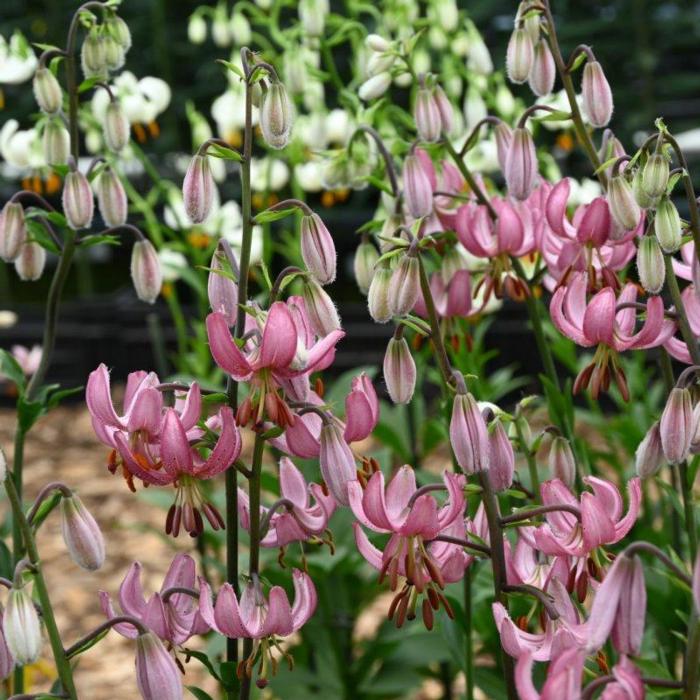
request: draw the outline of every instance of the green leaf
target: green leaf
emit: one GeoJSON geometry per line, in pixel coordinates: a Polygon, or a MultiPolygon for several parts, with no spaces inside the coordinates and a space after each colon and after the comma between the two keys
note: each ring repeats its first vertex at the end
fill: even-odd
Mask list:
{"type": "MultiPolygon", "coordinates": [[[[53,212],[49,212],[46,218],[52,223],[58,226],[63,227],[67,227],[67,221],[64,215],[59,212],[55,211],[53,212]]],[[[67,166],[60,166],[61,168],[65,167],[65,171],[62,173],[64,174],[68,172],[67,166]]],[[[55,169],[60,175],[60,172],[57,166],[55,169]]]]}
{"type": "Polygon", "coordinates": [[[538,122],[553,122],[566,121],[570,120],[572,116],[570,112],[565,111],[561,110],[556,111],[547,113],[546,116],[541,117],[533,115],[532,119],[538,122]]]}
{"type": "Polygon", "coordinates": [[[60,249],[48,232],[45,226],[39,222],[36,218],[26,218],[26,225],[30,235],[30,239],[37,243],[46,250],[55,254],[60,254],[60,249]]]}
{"type": "Polygon", "coordinates": [[[18,426],[21,431],[25,433],[30,430],[38,418],[46,412],[43,402],[37,401],[28,401],[21,395],[17,403],[18,426]]]}
{"type": "Polygon", "coordinates": [[[221,677],[213,664],[209,658],[208,655],[203,652],[186,648],[184,650],[187,656],[194,658],[204,665],[212,676],[216,679],[220,681],[221,677]]]}
{"type": "Polygon", "coordinates": [[[32,526],[35,530],[39,528],[43,522],[53,510],[60,502],[62,498],[62,494],[56,490],[51,496],[43,501],[32,521],[32,526]]]}
{"type": "Polygon", "coordinates": [[[217,62],[224,66],[229,70],[233,72],[243,80],[246,79],[242,71],[238,66],[231,62],[221,59],[217,59],[217,62]]]}
{"type": "Polygon", "coordinates": [[[26,378],[22,369],[18,362],[10,353],[5,350],[0,349],[0,372],[12,381],[17,387],[21,395],[23,393],[26,386],[26,378]]]}
{"type": "Polygon", "coordinates": [[[242,155],[235,149],[222,146],[218,144],[210,144],[207,149],[207,154],[226,160],[238,162],[242,162],[242,155]]]}
{"type": "Polygon", "coordinates": [[[297,210],[296,206],[278,210],[265,210],[257,214],[254,218],[255,223],[262,224],[280,220],[292,214],[297,210]]]}
{"type": "Polygon", "coordinates": [[[214,700],[211,696],[203,690],[194,686],[185,686],[187,690],[188,690],[199,700],[214,700]]]}
{"type": "Polygon", "coordinates": [[[98,77],[93,77],[84,80],[78,87],[78,92],[81,93],[85,92],[93,88],[98,83],[102,81],[102,79],[98,77]]]}
{"type": "Polygon", "coordinates": [[[121,245],[121,241],[119,236],[114,234],[91,234],[81,238],[80,243],[80,247],[90,247],[101,244],[106,244],[116,246],[121,245]]]}

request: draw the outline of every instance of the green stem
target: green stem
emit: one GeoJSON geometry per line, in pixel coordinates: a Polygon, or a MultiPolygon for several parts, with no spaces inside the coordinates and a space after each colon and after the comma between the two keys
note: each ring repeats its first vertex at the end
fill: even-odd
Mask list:
{"type": "Polygon", "coordinates": [[[666,254],[665,258],[666,278],[666,282],[677,316],[677,321],[681,334],[691,356],[694,365],[700,365],[700,349],[690,326],[675,273],[673,269],[672,260],[672,256],[666,254]]]}
{"type": "Polygon", "coordinates": [[[338,92],[339,94],[344,88],[344,84],[338,72],[332,52],[326,41],[322,39],[321,44],[321,51],[325,68],[329,72],[332,83],[338,92]]]}
{"type": "Polygon", "coordinates": [[[533,499],[536,503],[540,503],[540,484],[536,460],[535,457],[526,441],[520,422],[519,418],[517,414],[513,424],[514,424],[519,443],[526,460],[531,481],[531,490],[533,494],[533,499]]]}
{"type": "Polygon", "coordinates": [[[479,202],[488,209],[490,217],[494,220],[497,218],[497,213],[491,204],[489,200],[466,165],[463,158],[454,148],[447,139],[444,143],[446,149],[454,161],[462,175],[479,202]]]}
{"type": "Polygon", "coordinates": [[[167,293],[163,295],[166,299],[175,327],[178,351],[178,357],[181,362],[186,355],[188,348],[188,335],[187,324],[179,299],[174,281],[170,286],[170,288],[167,293]]]}
{"type": "Polygon", "coordinates": [[[475,561],[466,569],[463,581],[464,612],[465,624],[464,635],[465,633],[465,700],[474,700],[474,660],[472,630],[473,626],[472,593],[472,569],[475,565],[475,561]]]}
{"type": "Polygon", "coordinates": [[[700,687],[700,617],[694,605],[689,622],[688,629],[688,640],[684,662],[683,678],[684,690],[682,696],[683,700],[697,700],[700,687]]]}
{"type": "Polygon", "coordinates": [[[695,562],[697,556],[698,544],[697,526],[693,503],[692,489],[688,477],[688,463],[684,461],[678,465],[680,485],[684,509],[684,513],[685,525],[688,537],[688,543],[691,562],[695,562]]]}

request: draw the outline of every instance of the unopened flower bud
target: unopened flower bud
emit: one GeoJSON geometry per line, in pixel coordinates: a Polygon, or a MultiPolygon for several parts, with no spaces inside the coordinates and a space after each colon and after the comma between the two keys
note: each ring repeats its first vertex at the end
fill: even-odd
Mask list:
{"type": "Polygon", "coordinates": [[[123,150],[129,142],[130,130],[129,122],[123,109],[121,103],[117,100],[112,100],[108,105],[105,112],[103,127],[103,131],[106,144],[113,152],[119,152],[123,150]]]}
{"type": "Polygon", "coordinates": [[[392,315],[402,316],[410,312],[415,305],[420,294],[420,265],[417,255],[405,254],[392,274],[389,286],[388,296],[389,304],[392,315]]]}
{"type": "Polygon", "coordinates": [[[300,23],[305,33],[311,37],[319,37],[323,35],[325,24],[325,17],[328,12],[328,4],[327,0],[299,0],[298,9],[300,23]]]}
{"type": "Polygon", "coordinates": [[[52,119],[46,122],[43,132],[42,139],[42,144],[44,157],[47,163],[51,165],[65,165],[68,161],[70,153],[70,137],[68,131],[59,120],[52,119]]]}
{"type": "Polygon", "coordinates": [[[574,455],[569,440],[562,436],[555,436],[551,442],[548,460],[549,471],[552,477],[560,480],[566,484],[569,488],[573,488],[575,482],[576,470],[576,465],[574,455]]]}
{"type": "Polygon", "coordinates": [[[507,47],[506,60],[506,69],[508,77],[511,82],[521,84],[527,80],[531,70],[534,59],[534,51],[532,39],[526,30],[522,27],[516,27],[511,36],[507,47]]]}
{"type": "Polygon", "coordinates": [[[439,110],[443,134],[451,134],[454,124],[454,111],[453,106],[444,90],[440,85],[436,85],[433,92],[433,98],[439,110]]]}
{"type": "MultiPolygon", "coordinates": [[[[523,26],[529,35],[534,45],[540,39],[541,27],[541,21],[539,13],[531,13],[523,19],[523,26]]],[[[523,7],[522,3],[518,11],[518,17],[524,12],[528,12],[527,7],[524,7],[523,7]]]]}
{"type": "Polygon", "coordinates": [[[131,261],[131,271],[132,281],[137,295],[140,300],[150,304],[154,303],[160,293],[162,286],[162,271],[157,253],[150,241],[144,239],[136,242],[133,247],[131,261]]]}
{"type": "Polygon", "coordinates": [[[105,64],[110,71],[115,71],[120,69],[125,63],[125,52],[123,48],[115,38],[111,34],[105,33],[103,38],[105,57],[105,64]]]}
{"type": "Polygon", "coordinates": [[[442,125],[441,115],[431,89],[423,87],[417,91],[414,107],[414,118],[418,134],[423,141],[430,142],[436,142],[440,137],[442,125]]]}
{"type": "Polygon", "coordinates": [[[61,109],[63,101],[63,95],[61,87],[58,81],[50,69],[44,66],[40,66],[35,73],[33,81],[33,89],[36,101],[41,110],[48,114],[53,114],[57,112],[61,109]]]}
{"type": "Polygon", "coordinates": [[[132,45],[132,39],[130,30],[125,20],[116,14],[111,14],[105,21],[106,30],[108,34],[114,38],[120,46],[124,52],[128,52],[132,45]]]}
{"type": "Polygon", "coordinates": [[[656,474],[659,470],[664,460],[664,457],[660,435],[660,427],[657,421],[649,430],[637,448],[635,455],[635,466],[637,474],[642,478],[648,478],[656,474]]]}
{"type": "Polygon", "coordinates": [[[688,456],[691,443],[694,435],[693,410],[690,393],[687,388],[674,387],[670,393],[660,419],[659,427],[662,449],[667,461],[672,464],[677,464],[685,460],[688,456]]]}
{"type": "Polygon", "coordinates": [[[403,175],[404,199],[407,208],[412,217],[416,219],[428,216],[433,211],[433,193],[429,177],[423,168],[419,159],[416,155],[410,154],[405,159],[402,174],[403,175]]]}
{"type": "Polygon", "coordinates": [[[0,258],[6,262],[11,262],[15,260],[20,253],[21,249],[27,238],[27,234],[24,211],[23,207],[20,203],[8,201],[0,214],[0,258]]]}
{"type": "Polygon", "coordinates": [[[230,327],[236,324],[238,309],[238,288],[235,282],[227,276],[226,276],[215,271],[223,269],[219,254],[215,251],[210,264],[211,269],[208,280],[208,298],[212,311],[221,313],[226,316],[227,323],[230,327]]]}
{"type": "Polygon", "coordinates": [[[234,11],[230,19],[229,28],[234,44],[241,46],[248,45],[252,39],[252,32],[250,23],[248,19],[242,11],[234,11]]]}
{"type": "Polygon", "coordinates": [[[330,420],[321,428],[320,439],[319,466],[326,485],[338,503],[344,505],[348,505],[347,484],[357,478],[355,459],[351,450],[344,438],[343,431],[335,421],[330,420]]]}
{"type": "Polygon", "coordinates": [[[376,269],[373,276],[369,287],[368,296],[368,308],[371,316],[377,323],[386,323],[391,319],[392,315],[391,306],[389,298],[392,275],[392,271],[387,267],[383,266],[376,269]]]}
{"type": "Polygon", "coordinates": [[[20,665],[28,665],[34,663],[40,656],[42,645],[42,638],[40,620],[34,602],[25,588],[11,588],[3,618],[3,629],[7,645],[12,655],[20,665]]]}
{"type": "Polygon", "coordinates": [[[101,567],[105,559],[105,546],[102,533],[95,520],[78,497],[74,495],[61,498],[62,534],[71,559],[82,568],[93,571],[101,567]]]}
{"type": "Polygon", "coordinates": [[[367,61],[366,72],[368,77],[374,76],[388,72],[396,61],[396,56],[391,52],[384,53],[372,53],[367,61]]]}
{"type": "Polygon", "coordinates": [[[283,149],[287,144],[290,137],[292,121],[292,107],[289,101],[285,87],[282,83],[273,81],[264,94],[260,111],[260,125],[264,139],[271,146],[276,149],[283,149]]]}
{"type": "Polygon", "coordinates": [[[543,97],[549,95],[553,90],[556,74],[556,69],[549,45],[545,39],[540,39],[535,46],[532,66],[528,78],[528,82],[531,89],[536,96],[543,97]]]}
{"type": "Polygon", "coordinates": [[[69,226],[76,231],[91,226],[94,210],[94,203],[92,189],[86,177],[79,170],[71,170],[66,174],[62,196],[63,211],[69,226]]]}
{"type": "Polygon", "coordinates": [[[610,179],[608,191],[608,200],[610,211],[616,223],[623,229],[627,231],[632,230],[639,224],[641,213],[640,207],[636,200],[631,186],[622,175],[616,175],[610,179]]]}
{"type": "Polygon", "coordinates": [[[612,116],[613,110],[613,100],[611,90],[601,65],[598,61],[588,61],[584,67],[582,81],[582,91],[583,107],[590,124],[599,128],[607,126],[612,116]]]}
{"type": "Polygon", "coordinates": [[[301,254],[307,268],[320,284],[324,285],[332,283],[336,276],[336,249],[331,235],[320,217],[315,213],[303,216],[301,220],[301,254]]]}
{"type": "Polygon", "coordinates": [[[186,213],[192,223],[202,223],[208,216],[212,207],[215,185],[207,156],[196,154],[192,159],[188,167],[183,183],[183,197],[186,213]]]}
{"type": "Polygon", "coordinates": [[[518,127],[513,132],[510,146],[506,156],[506,165],[504,174],[509,194],[519,200],[526,200],[533,190],[538,172],[537,156],[533,139],[529,131],[523,127],[518,127]]]}
{"type": "Polygon", "coordinates": [[[490,447],[487,427],[481,412],[475,399],[470,393],[457,393],[454,399],[449,431],[451,445],[458,463],[467,475],[489,469],[490,460],[490,447]]]}
{"type": "Polygon", "coordinates": [[[680,248],[682,241],[681,222],[679,212],[671,200],[667,197],[663,197],[657,207],[654,222],[654,231],[661,247],[665,253],[672,253],[676,251],[680,248]]]}
{"type": "Polygon", "coordinates": [[[498,492],[506,490],[512,485],[515,465],[514,450],[501,421],[497,418],[492,425],[489,434],[489,445],[490,451],[488,477],[493,490],[498,492]]]}
{"type": "Polygon", "coordinates": [[[14,262],[16,271],[21,280],[26,281],[37,281],[42,275],[45,267],[46,257],[46,252],[44,248],[34,241],[25,243],[22,247],[19,254],[14,262]]]}
{"type": "Polygon", "coordinates": [[[143,700],[183,700],[183,691],[181,674],[174,660],[155,633],[148,631],[137,636],[136,643],[136,678],[139,691],[143,700]]]}
{"type": "Polygon", "coordinates": [[[655,236],[642,236],[637,253],[637,265],[639,280],[645,290],[651,294],[658,294],[663,287],[665,278],[665,267],[663,254],[655,236]]]}
{"type": "Polygon", "coordinates": [[[99,211],[104,221],[107,226],[114,227],[122,225],[126,222],[128,211],[128,201],[126,193],[120,179],[112,168],[106,167],[99,175],[97,183],[97,198],[99,211]]]}
{"type": "Polygon", "coordinates": [[[379,98],[387,91],[391,84],[392,80],[392,76],[387,70],[372,76],[359,86],[358,93],[359,97],[364,101],[370,101],[379,98]]]}
{"type": "Polygon", "coordinates": [[[642,171],[642,176],[641,185],[646,195],[651,199],[655,199],[666,193],[669,177],[670,170],[668,161],[664,155],[660,153],[653,153],[649,157],[642,171]]]}
{"type": "Polygon", "coordinates": [[[396,404],[406,404],[410,402],[414,393],[416,382],[416,366],[405,338],[392,337],[389,341],[385,354],[383,365],[383,372],[387,390],[392,401],[396,404]]]}
{"type": "Polygon", "coordinates": [[[369,34],[365,39],[365,45],[374,52],[379,52],[379,53],[388,51],[391,47],[391,42],[377,34],[369,34]]]}
{"type": "Polygon", "coordinates": [[[494,127],[494,133],[497,150],[497,156],[500,168],[504,173],[506,168],[507,155],[511,145],[513,132],[510,126],[505,121],[501,121],[494,127]]]}
{"type": "Polygon", "coordinates": [[[201,44],[206,40],[207,32],[207,26],[205,21],[200,14],[194,14],[190,16],[187,31],[189,41],[194,44],[201,44]]]}
{"type": "Polygon", "coordinates": [[[332,300],[315,279],[309,278],[304,281],[302,295],[304,299],[308,315],[312,328],[317,335],[324,337],[332,332],[341,328],[341,322],[336,308],[332,300]]]}
{"type": "Polygon", "coordinates": [[[81,65],[85,79],[94,78],[106,79],[108,75],[106,48],[104,40],[101,34],[92,29],[86,36],[81,47],[81,65]]]}
{"type": "Polygon", "coordinates": [[[355,253],[353,269],[356,281],[361,292],[366,295],[368,292],[375,272],[374,268],[379,258],[379,254],[374,244],[367,240],[360,243],[355,253]]]}

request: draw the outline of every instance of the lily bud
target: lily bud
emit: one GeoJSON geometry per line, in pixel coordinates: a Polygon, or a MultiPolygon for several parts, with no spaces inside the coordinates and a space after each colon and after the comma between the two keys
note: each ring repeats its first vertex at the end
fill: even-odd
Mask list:
{"type": "Polygon", "coordinates": [[[663,197],[657,207],[654,222],[654,229],[656,237],[661,247],[665,253],[672,253],[676,251],[680,248],[682,242],[681,223],[679,212],[671,200],[667,197],[663,197]]]}
{"type": "Polygon", "coordinates": [[[47,163],[51,165],[65,165],[68,161],[70,153],[70,137],[67,130],[59,120],[50,120],[45,124],[42,139],[42,144],[44,157],[47,163]]]}
{"type": "Polygon", "coordinates": [[[120,102],[116,100],[112,100],[108,105],[105,112],[103,127],[103,131],[106,144],[113,152],[119,152],[123,150],[129,142],[130,130],[129,122],[120,102]]]}
{"type": "Polygon", "coordinates": [[[97,199],[99,212],[107,226],[113,227],[122,225],[126,222],[128,213],[128,202],[126,193],[122,184],[119,178],[112,168],[107,167],[100,173],[97,184],[97,199]]]}
{"type": "Polygon", "coordinates": [[[637,448],[635,455],[635,466],[637,474],[642,478],[648,478],[656,474],[659,470],[664,460],[664,457],[660,434],[660,425],[657,421],[649,430],[637,448]]]}
{"type": "Polygon", "coordinates": [[[670,170],[668,161],[664,155],[660,153],[653,153],[648,159],[643,169],[641,185],[646,195],[650,198],[655,199],[665,194],[668,183],[670,170]]]}
{"type": "Polygon", "coordinates": [[[471,474],[489,469],[490,457],[490,445],[486,424],[476,401],[470,393],[458,393],[454,399],[449,431],[451,445],[458,463],[466,474],[471,474]]]}
{"type": "Polygon", "coordinates": [[[48,114],[53,114],[57,112],[61,109],[63,101],[63,95],[61,87],[57,79],[49,68],[40,66],[35,73],[33,80],[33,89],[36,101],[41,110],[48,114]]]}
{"type": "Polygon", "coordinates": [[[106,48],[103,36],[96,31],[92,30],[86,35],[81,48],[81,65],[85,79],[96,78],[106,79],[108,75],[106,48]]]}
{"type": "Polygon", "coordinates": [[[389,304],[392,315],[402,316],[410,312],[415,305],[420,294],[420,265],[417,255],[405,254],[392,274],[389,286],[388,295],[389,304]]]}
{"type": "Polygon", "coordinates": [[[392,80],[392,76],[387,70],[374,75],[361,84],[358,90],[359,97],[364,101],[370,101],[379,98],[387,91],[391,84],[392,80]]]}
{"type": "Polygon", "coordinates": [[[441,85],[435,85],[433,92],[433,98],[439,110],[443,134],[451,134],[454,124],[454,112],[453,105],[441,85]]]}
{"type": "Polygon", "coordinates": [[[315,212],[311,214],[303,216],[301,222],[301,253],[305,264],[310,273],[323,285],[332,283],[336,276],[336,251],[333,239],[323,221],[315,212]]]}
{"type": "Polygon", "coordinates": [[[46,257],[46,252],[44,248],[34,241],[25,243],[22,247],[19,254],[14,262],[16,271],[21,280],[26,281],[37,281],[42,275],[45,267],[46,257]]]}
{"type": "Polygon", "coordinates": [[[403,337],[399,338],[392,337],[387,346],[383,363],[383,372],[387,390],[392,401],[396,404],[409,404],[414,394],[416,382],[416,367],[407,342],[403,337]]]}
{"type": "Polygon", "coordinates": [[[78,497],[74,495],[69,497],[62,497],[61,502],[62,534],[72,560],[82,568],[93,571],[101,567],[105,559],[105,546],[102,533],[97,523],[78,497]]]}
{"type": "Polygon", "coordinates": [[[623,229],[627,231],[632,230],[639,224],[641,214],[641,210],[635,198],[632,188],[623,175],[617,175],[610,179],[608,191],[608,202],[611,214],[616,223],[623,229]]]}
{"type": "Polygon", "coordinates": [[[639,276],[639,280],[645,290],[652,294],[658,294],[663,287],[665,278],[665,267],[663,254],[660,246],[655,236],[643,236],[640,241],[637,253],[637,267],[639,276]]]}
{"type": "Polygon", "coordinates": [[[432,190],[430,180],[419,159],[416,155],[411,154],[405,157],[403,169],[404,200],[411,216],[416,219],[428,216],[433,211],[432,190]]]}
{"type": "Polygon", "coordinates": [[[78,230],[91,227],[94,210],[94,201],[91,187],[86,177],[79,170],[71,170],[66,174],[62,196],[63,212],[71,229],[78,230]]]}
{"type": "Polygon", "coordinates": [[[424,87],[419,89],[416,96],[414,107],[414,118],[418,134],[423,141],[430,142],[436,142],[440,137],[442,123],[440,111],[434,98],[432,90],[424,87]]]}
{"type": "Polygon", "coordinates": [[[131,271],[132,281],[137,295],[140,300],[150,304],[154,303],[160,293],[162,286],[162,271],[157,253],[150,241],[144,239],[136,242],[132,250],[131,265],[131,271]]]}
{"type": "Polygon", "coordinates": [[[23,246],[27,238],[27,234],[24,211],[23,207],[20,203],[8,201],[3,208],[0,214],[0,258],[6,262],[11,262],[15,260],[20,253],[23,246]]]}
{"type": "Polygon", "coordinates": [[[637,555],[631,559],[630,569],[627,576],[627,581],[619,600],[619,605],[611,631],[611,639],[614,647],[619,654],[635,656],[639,655],[644,633],[647,602],[647,598],[642,561],[637,555]]]}
{"type": "Polygon", "coordinates": [[[302,296],[305,302],[306,308],[312,328],[317,335],[325,337],[332,332],[341,328],[341,322],[336,308],[332,300],[315,279],[309,278],[304,281],[302,296]]]}
{"type": "Polygon", "coordinates": [[[322,476],[331,493],[339,504],[348,506],[347,484],[357,478],[355,459],[351,450],[344,438],[343,431],[335,421],[330,420],[321,428],[320,439],[319,464],[322,476]]]}
{"type": "Polygon", "coordinates": [[[371,51],[380,53],[388,51],[392,45],[390,41],[377,34],[369,34],[365,39],[365,44],[371,51]]]}
{"type": "Polygon", "coordinates": [[[207,156],[197,154],[192,159],[188,167],[183,183],[183,197],[186,213],[192,223],[202,223],[208,216],[212,207],[215,185],[207,156]]]}
{"type": "Polygon", "coordinates": [[[33,600],[25,588],[11,588],[3,618],[3,629],[7,645],[12,655],[20,665],[28,665],[34,663],[40,656],[42,644],[41,624],[33,600]]]}
{"type": "Polygon", "coordinates": [[[549,471],[553,478],[557,478],[566,484],[569,488],[573,488],[575,482],[576,470],[575,458],[569,440],[561,436],[555,436],[551,443],[548,459],[549,471]]]}
{"type": "Polygon", "coordinates": [[[106,32],[118,43],[124,52],[128,52],[132,45],[132,39],[130,30],[125,20],[116,14],[111,14],[105,21],[106,32]]]}
{"type": "Polygon", "coordinates": [[[189,17],[187,32],[189,41],[194,44],[201,44],[206,40],[207,32],[207,26],[205,21],[200,14],[194,14],[189,17]]]}
{"type": "Polygon", "coordinates": [[[368,296],[368,308],[371,316],[377,323],[386,323],[392,318],[392,314],[390,300],[389,296],[392,277],[392,271],[387,267],[382,266],[375,270],[369,289],[368,296]]]}
{"type": "Polygon", "coordinates": [[[643,183],[643,169],[638,168],[635,173],[632,183],[632,188],[635,199],[639,206],[644,209],[653,208],[658,200],[658,197],[650,197],[645,191],[643,183]]]}
{"type": "Polygon", "coordinates": [[[511,443],[500,419],[496,419],[489,434],[489,463],[488,478],[493,489],[498,492],[506,490],[512,485],[515,465],[514,451],[511,443]]]}
{"type": "Polygon", "coordinates": [[[511,82],[520,84],[525,82],[528,78],[534,61],[534,51],[532,39],[527,31],[522,27],[517,27],[513,32],[508,42],[506,57],[506,69],[508,77],[511,82]]]}
{"type": "Polygon", "coordinates": [[[533,139],[529,131],[523,127],[518,127],[513,131],[511,143],[506,156],[506,161],[504,174],[509,194],[519,200],[526,200],[533,190],[538,172],[537,156],[533,139]]]}
{"type": "Polygon", "coordinates": [[[599,128],[607,126],[612,116],[613,110],[613,100],[611,90],[601,65],[598,61],[588,61],[584,67],[582,81],[582,91],[583,107],[590,124],[599,128]]]}
{"type": "Polygon", "coordinates": [[[553,57],[546,39],[540,39],[535,46],[532,66],[528,78],[528,82],[533,93],[540,97],[548,96],[553,90],[556,74],[556,69],[553,57]]]}
{"type": "Polygon", "coordinates": [[[687,388],[674,387],[671,391],[661,416],[659,426],[662,449],[667,461],[672,464],[677,464],[684,461],[688,456],[692,439],[694,435],[693,410],[690,392],[687,388]]]}
{"type": "Polygon", "coordinates": [[[279,82],[272,82],[264,94],[260,111],[260,124],[263,136],[266,142],[275,149],[283,149],[289,141],[292,121],[292,107],[289,101],[286,90],[283,84],[279,82]]]}
{"type": "Polygon", "coordinates": [[[319,37],[323,35],[325,24],[325,17],[328,12],[328,4],[327,0],[299,0],[298,9],[300,23],[306,34],[311,37],[319,37]]]}
{"type": "Polygon", "coordinates": [[[494,133],[497,150],[497,156],[500,168],[504,173],[506,168],[507,155],[511,145],[513,132],[510,126],[505,122],[501,121],[494,127],[494,133]]]}
{"type": "Polygon", "coordinates": [[[183,700],[183,690],[180,672],[175,662],[155,633],[148,631],[137,636],[136,643],[136,678],[139,691],[143,700],[183,700]]]}
{"type": "Polygon", "coordinates": [[[358,247],[355,254],[353,268],[356,281],[361,292],[366,295],[368,293],[374,274],[374,268],[379,258],[379,254],[374,244],[369,241],[363,241],[358,247]]]}
{"type": "Polygon", "coordinates": [[[214,251],[210,265],[211,269],[208,279],[208,297],[211,308],[213,312],[219,312],[225,315],[228,325],[232,326],[236,323],[238,310],[238,288],[235,282],[227,276],[217,273],[216,270],[222,270],[222,265],[218,252],[214,251]]]}
{"type": "Polygon", "coordinates": [[[116,39],[108,33],[105,33],[103,37],[106,67],[111,71],[119,70],[125,64],[125,51],[116,39]]]}

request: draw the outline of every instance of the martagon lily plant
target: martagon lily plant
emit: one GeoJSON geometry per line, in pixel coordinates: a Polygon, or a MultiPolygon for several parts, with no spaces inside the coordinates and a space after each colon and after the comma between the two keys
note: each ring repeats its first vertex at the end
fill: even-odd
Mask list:
{"type": "MultiPolygon", "coordinates": [[[[221,205],[217,181],[228,172],[239,182],[240,235],[235,243],[209,229],[205,264],[191,266],[209,309],[188,328],[171,284],[163,291],[164,241],[158,215],[125,175],[121,159],[135,154],[157,183],[160,178],[131,137],[130,120],[112,78],[124,63],[132,38],[115,1],[90,0],[75,11],[65,46],[44,48],[32,75],[47,165],[62,182],[60,202],[23,189],[6,201],[0,215],[0,255],[24,280],[41,277],[47,253],[56,255],[40,359],[29,371],[3,350],[1,371],[17,385],[17,421],[11,463],[0,449],[0,471],[11,511],[12,553],[0,634],[0,672],[11,697],[79,698],[80,660],[112,629],[134,643],[136,684],[143,700],[210,699],[187,664],[195,658],[222,698],[246,700],[267,687],[274,697],[303,695],[374,697],[366,688],[390,672],[380,649],[396,646],[402,674],[413,663],[467,697],[638,700],[663,691],[696,700],[700,686],[700,566],[695,482],[700,448],[700,211],[685,157],[669,127],[660,119],[639,149],[624,145],[610,129],[614,99],[602,65],[585,44],[564,55],[549,0],[525,0],[518,6],[504,62],[509,82],[528,85],[536,100],[490,111],[467,124],[456,100],[473,109],[475,94],[451,77],[454,55],[439,69],[434,54],[448,36],[467,73],[506,90],[476,29],[453,2],[430,2],[425,19],[411,2],[403,15],[359,4],[344,18],[322,0],[302,0],[290,31],[280,29],[281,2],[271,2],[269,41],[249,28],[263,23],[263,4],[241,3],[222,30],[225,3],[195,11],[188,30],[193,41],[203,40],[209,14],[218,45],[246,40],[224,65],[230,85],[231,132],[217,137],[190,112],[201,133],[176,196],[163,203],[167,217],[178,207],[193,228],[205,226],[221,205]],[[192,344],[207,360],[168,377],[148,366],[119,378],[102,364],[86,378],[85,401],[104,455],[96,457],[132,491],[169,490],[164,532],[187,549],[175,555],[158,592],[144,594],[141,562],[131,564],[118,591],[94,591],[106,621],[76,642],[58,627],[35,533],[58,507],[67,551],[74,563],[92,572],[107,556],[100,526],[71,486],[51,481],[28,504],[23,475],[23,448],[36,421],[70,392],[48,383],[63,288],[78,249],[134,238],[131,273],[137,298],[152,305],[163,293],[175,320],[181,354],[192,344]],[[374,217],[361,225],[353,272],[373,321],[392,326],[373,341],[386,346],[383,367],[360,367],[338,379],[336,358],[348,336],[333,296],[338,264],[333,233],[299,188],[254,205],[253,164],[268,151],[284,153],[303,182],[305,160],[321,165],[329,192],[372,186],[381,191],[374,217]],[[350,688],[324,686],[326,653],[352,624],[340,614],[342,576],[362,587],[352,594],[408,637],[418,634],[426,658],[433,643],[450,651],[435,664],[404,653],[400,636],[341,655],[350,688]],[[527,317],[541,363],[536,396],[519,395],[526,382],[488,369],[483,330],[505,303],[527,317]],[[336,141],[294,150],[300,76],[311,75],[346,126],[336,141]],[[572,180],[542,164],[543,123],[572,130],[598,184],[588,201],[573,201],[572,180]],[[81,159],[81,98],[89,92],[101,96],[99,154],[81,159]],[[50,690],[28,689],[24,668],[39,659],[47,635],[58,679],[50,690]],[[255,258],[255,235],[274,241],[286,219],[294,221],[278,256],[255,258]],[[625,445],[613,445],[606,412],[631,420],[625,445]],[[358,55],[347,82],[332,49],[345,44],[358,55]],[[127,384],[118,409],[110,383],[127,384]],[[549,106],[558,82],[565,107],[549,106]],[[659,614],[654,595],[674,602],[659,614]],[[467,55],[458,54],[462,34],[471,42],[467,55]],[[594,447],[600,437],[610,439],[610,452],[594,447]],[[657,384],[656,399],[647,396],[647,381],[657,384]]],[[[305,121],[328,109],[309,100],[305,121]]]]}

